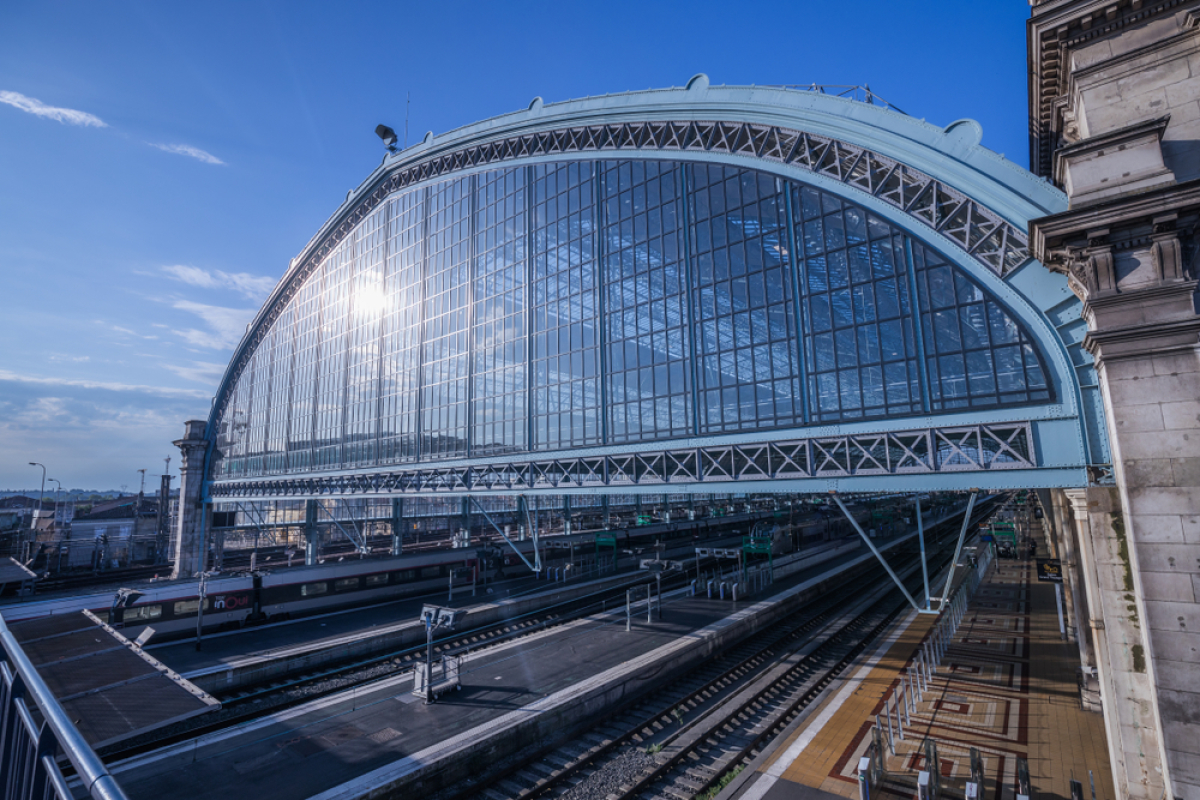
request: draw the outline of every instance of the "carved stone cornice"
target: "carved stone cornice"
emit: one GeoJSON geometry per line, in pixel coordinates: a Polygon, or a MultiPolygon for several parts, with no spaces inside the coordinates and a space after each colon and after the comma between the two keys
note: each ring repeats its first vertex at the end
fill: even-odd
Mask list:
{"type": "MultiPolygon", "coordinates": [[[[1061,98],[1066,94],[1070,77],[1069,54],[1072,49],[1099,38],[1119,33],[1128,28],[1176,12],[1194,0],[1065,0],[1058,2],[1050,1],[1036,4],[1027,23],[1027,42],[1031,136],[1030,170],[1044,177],[1049,177],[1052,169],[1052,153],[1055,142],[1064,132],[1059,129],[1061,98]]],[[[1183,28],[1189,30],[1186,18],[1183,28]]]]}
{"type": "Polygon", "coordinates": [[[1192,211],[1200,211],[1200,178],[1130,196],[1124,196],[1030,221],[1030,247],[1033,257],[1050,267],[1064,273],[1068,272],[1063,262],[1068,250],[1079,247],[1079,243],[1089,232],[1103,229],[1114,230],[1139,224],[1150,225],[1165,222],[1166,217],[1192,211]]]}

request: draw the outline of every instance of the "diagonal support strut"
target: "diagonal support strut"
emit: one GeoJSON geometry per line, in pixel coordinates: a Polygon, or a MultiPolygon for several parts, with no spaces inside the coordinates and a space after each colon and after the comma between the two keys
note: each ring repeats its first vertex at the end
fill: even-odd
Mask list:
{"type": "Polygon", "coordinates": [[[931,602],[930,587],[926,554],[922,512],[919,494],[914,495],[916,519],[917,524],[918,534],[925,600],[925,611],[931,611],[931,602]]]}
{"type": "Polygon", "coordinates": [[[468,496],[470,501],[477,507],[479,511],[509,546],[512,549],[531,571],[538,572],[539,570],[532,564],[528,560],[520,551],[504,532],[492,519],[474,496],[468,496]]]}
{"type": "Polygon", "coordinates": [[[845,506],[836,492],[831,492],[832,497],[852,526],[862,539],[915,610],[923,613],[923,611],[906,588],[880,552],[871,541],[845,506]]]}
{"type": "Polygon", "coordinates": [[[945,585],[941,599],[941,605],[945,606],[948,600],[957,563],[961,553],[967,531],[970,525],[971,517],[979,490],[972,487],[970,498],[964,516],[953,559],[950,563],[945,585]]]}

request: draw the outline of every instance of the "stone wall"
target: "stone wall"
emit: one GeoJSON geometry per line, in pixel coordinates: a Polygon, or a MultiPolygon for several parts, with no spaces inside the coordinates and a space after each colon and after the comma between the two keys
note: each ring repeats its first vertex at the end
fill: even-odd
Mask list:
{"type": "Polygon", "coordinates": [[[1200,800],[1200,333],[1195,274],[1196,235],[1200,212],[1200,4],[1183,2],[1047,0],[1035,4],[1029,26],[1033,168],[1068,192],[1069,211],[1031,222],[1032,251],[1046,266],[1067,274],[1072,289],[1083,301],[1089,332],[1083,344],[1095,360],[1112,449],[1111,484],[1098,469],[1094,485],[1058,495],[1064,550],[1078,559],[1067,574],[1076,594],[1077,637],[1085,628],[1092,634],[1082,655],[1084,672],[1095,671],[1119,796],[1157,800],[1164,796],[1200,800]]]}

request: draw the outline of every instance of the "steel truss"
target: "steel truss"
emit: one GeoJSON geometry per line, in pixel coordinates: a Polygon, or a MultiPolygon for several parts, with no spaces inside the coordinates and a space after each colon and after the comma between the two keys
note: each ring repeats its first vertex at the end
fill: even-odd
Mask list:
{"type": "Polygon", "coordinates": [[[426,493],[516,492],[538,489],[610,489],[617,492],[630,486],[711,483],[712,490],[771,479],[834,478],[867,475],[896,475],[1036,468],[1030,422],[1012,422],[726,445],[588,455],[565,458],[514,460],[415,469],[397,468],[391,471],[321,476],[302,476],[215,482],[210,485],[210,498],[217,501],[239,498],[265,498],[426,493]]]}
{"type": "Polygon", "coordinates": [[[969,197],[922,172],[866,148],[830,138],[776,126],[726,121],[642,121],[575,127],[519,135],[437,155],[396,172],[376,188],[305,260],[318,265],[356,225],[390,194],[403,188],[465,169],[521,158],[558,154],[619,152],[624,150],[665,152],[707,152],[748,156],[809,169],[881,199],[947,236],[991,271],[1001,276],[1024,263],[1030,257],[1025,233],[969,197]]]}

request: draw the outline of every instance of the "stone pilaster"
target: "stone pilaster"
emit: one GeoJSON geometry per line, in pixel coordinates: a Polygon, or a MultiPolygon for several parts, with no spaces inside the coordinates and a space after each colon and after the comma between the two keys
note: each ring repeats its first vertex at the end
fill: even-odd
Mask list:
{"type": "Polygon", "coordinates": [[[1081,550],[1082,572],[1089,607],[1094,613],[1090,621],[1113,777],[1118,797],[1157,800],[1164,794],[1163,751],[1154,692],[1148,669],[1145,631],[1136,604],[1134,575],[1129,563],[1124,518],[1115,489],[1095,488],[1084,490],[1066,490],[1081,550]]]}
{"type": "Polygon", "coordinates": [[[192,420],[185,423],[185,437],[172,443],[182,452],[181,477],[176,526],[173,579],[188,578],[205,568],[205,554],[208,511],[204,506],[202,491],[206,455],[208,443],[204,436],[206,424],[203,420],[192,420]]]}
{"type": "Polygon", "coordinates": [[[1088,309],[1098,322],[1111,322],[1089,334],[1085,344],[1095,357],[1106,409],[1119,499],[1120,529],[1115,529],[1122,560],[1122,583],[1130,616],[1135,614],[1145,649],[1130,651],[1153,693],[1155,719],[1173,796],[1200,799],[1200,536],[1200,346],[1200,319],[1194,312],[1195,282],[1170,278],[1177,247],[1155,253],[1160,282],[1129,294],[1122,305],[1108,298],[1088,309]]]}

